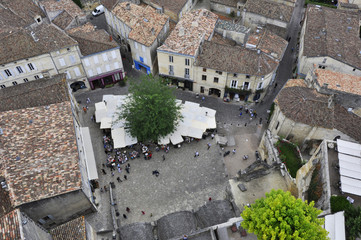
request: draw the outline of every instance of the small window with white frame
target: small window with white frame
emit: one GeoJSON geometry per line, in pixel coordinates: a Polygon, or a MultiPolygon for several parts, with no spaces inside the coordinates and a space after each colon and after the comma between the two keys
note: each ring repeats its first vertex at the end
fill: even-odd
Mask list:
{"type": "Polygon", "coordinates": [[[190,65],[190,59],[186,58],[185,61],[185,65],[188,66],[190,65]]]}
{"type": "Polygon", "coordinates": [[[17,66],[16,68],[19,73],[19,74],[24,73],[24,70],[21,66],[17,66]]]}
{"type": "Polygon", "coordinates": [[[36,80],[40,78],[39,75],[35,75],[34,78],[36,80]]]}
{"type": "Polygon", "coordinates": [[[169,56],[169,62],[172,62],[173,64],[173,56],[169,56]]]}
{"type": "Polygon", "coordinates": [[[12,75],[12,73],[10,69],[5,69],[4,71],[7,77],[11,77],[12,75]]]}
{"type": "Polygon", "coordinates": [[[233,88],[237,88],[238,84],[238,81],[236,80],[232,80],[231,82],[231,86],[229,87],[233,88]]]}
{"type": "Polygon", "coordinates": [[[29,81],[28,78],[24,78],[23,80],[24,82],[28,82],[29,81]]]}
{"type": "Polygon", "coordinates": [[[190,68],[185,68],[185,74],[189,76],[189,71],[190,73],[189,69],[190,68]]]}
{"type": "Polygon", "coordinates": [[[263,82],[259,82],[257,86],[257,90],[259,90],[263,88],[263,82]]]}
{"type": "Polygon", "coordinates": [[[207,80],[207,75],[202,75],[202,80],[205,81],[207,80]]]}
{"type": "Polygon", "coordinates": [[[14,86],[18,84],[16,81],[13,81],[12,83],[14,86]]]}
{"type": "Polygon", "coordinates": [[[0,85],[1,90],[2,89],[7,87],[4,85],[0,85]]]}
{"type": "Polygon", "coordinates": [[[31,63],[29,63],[27,64],[29,68],[31,71],[34,70],[35,70],[35,68],[33,64],[31,63]]]}

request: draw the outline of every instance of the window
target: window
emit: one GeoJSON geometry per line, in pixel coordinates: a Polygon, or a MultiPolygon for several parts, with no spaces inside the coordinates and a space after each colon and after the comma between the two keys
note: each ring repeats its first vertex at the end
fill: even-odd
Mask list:
{"type": "Polygon", "coordinates": [[[108,61],[108,58],[106,53],[103,53],[102,55],[103,61],[108,61]]]}
{"type": "Polygon", "coordinates": [[[203,68],[203,72],[206,72],[208,70],[205,68],[203,68]]]}
{"type": "Polygon", "coordinates": [[[94,58],[94,63],[97,64],[99,63],[99,60],[97,56],[94,56],[93,60],[94,58]]]}
{"type": "Polygon", "coordinates": [[[172,62],[173,64],[173,56],[169,56],[169,62],[172,62]]]}
{"type": "Polygon", "coordinates": [[[327,59],[325,58],[324,58],[322,63],[326,63],[327,59]]]}
{"type": "Polygon", "coordinates": [[[185,68],[185,76],[186,74],[189,78],[189,68],[185,68]]]}
{"type": "Polygon", "coordinates": [[[134,42],[134,45],[136,49],[138,49],[138,45],[137,42],[134,42]]]}
{"type": "Polygon", "coordinates": [[[257,90],[264,88],[263,87],[263,82],[259,82],[261,83],[258,83],[257,90]]]}
{"type": "Polygon", "coordinates": [[[24,82],[28,82],[29,81],[28,78],[24,78],[23,80],[24,82]]]}
{"type": "Polygon", "coordinates": [[[325,69],[326,67],[321,65],[317,66],[321,69],[325,69]]]}
{"type": "Polygon", "coordinates": [[[42,19],[41,21],[41,17],[37,17],[39,18],[36,18],[37,23],[41,23],[42,19]]]}
{"type": "Polygon", "coordinates": [[[249,82],[244,82],[243,87],[244,90],[248,90],[249,88],[249,82]]]}
{"type": "Polygon", "coordinates": [[[27,64],[30,70],[35,70],[35,68],[33,64],[31,63],[29,63],[27,64]]]}
{"type": "Polygon", "coordinates": [[[202,85],[200,88],[200,93],[204,93],[204,87],[202,85]]]}
{"type": "Polygon", "coordinates": [[[233,88],[237,88],[238,84],[238,81],[236,80],[232,80],[231,82],[231,86],[229,87],[233,88]]]}
{"type": "Polygon", "coordinates": [[[89,59],[84,59],[84,62],[86,66],[90,66],[90,64],[89,59]]]}
{"type": "Polygon", "coordinates": [[[74,56],[72,55],[69,56],[69,57],[71,64],[75,64],[76,62],[76,60],[74,56]]]}
{"type": "Polygon", "coordinates": [[[357,70],[355,69],[354,67],[353,71],[357,70]]]}
{"type": "Polygon", "coordinates": [[[16,81],[13,81],[12,83],[14,86],[18,84],[16,81]]]}
{"type": "Polygon", "coordinates": [[[4,85],[0,85],[1,90],[2,89],[7,87],[4,85]]]}
{"type": "Polygon", "coordinates": [[[250,75],[246,75],[246,78],[249,79],[250,79],[250,75]]]}
{"type": "Polygon", "coordinates": [[[119,69],[120,67],[119,68],[119,63],[118,62],[114,62],[114,67],[115,69],[119,69]]]}
{"type": "Polygon", "coordinates": [[[80,76],[81,75],[80,71],[78,67],[74,68],[74,71],[76,76],[80,76]]]}
{"type": "Polygon", "coordinates": [[[145,47],[146,46],[142,45],[142,51],[145,52],[146,50],[145,51],[145,47]]]}
{"type": "Polygon", "coordinates": [[[7,76],[8,77],[12,76],[12,74],[11,70],[7,69],[4,70],[4,71],[7,76]]]}
{"type": "Polygon", "coordinates": [[[106,65],[105,68],[106,66],[106,71],[109,72],[110,70],[110,65],[106,65]]]}
{"type": "Polygon", "coordinates": [[[219,73],[217,74],[222,75],[222,72],[220,71],[216,71],[216,73],[219,73]]]}
{"type": "Polygon", "coordinates": [[[21,66],[17,66],[16,68],[19,73],[20,74],[24,72],[22,67],[21,66]]]}
{"type": "Polygon", "coordinates": [[[169,65],[169,71],[172,72],[174,71],[174,66],[173,65],[169,65]]]}
{"type": "Polygon", "coordinates": [[[190,60],[189,59],[185,59],[185,65],[188,66],[190,65],[190,60]]]}
{"type": "Polygon", "coordinates": [[[218,83],[219,79],[220,78],[214,77],[214,83],[218,83]]]}
{"type": "Polygon", "coordinates": [[[61,66],[65,66],[66,65],[64,59],[63,58],[59,58],[59,62],[61,66]]]}
{"type": "Polygon", "coordinates": [[[113,51],[111,53],[113,59],[117,58],[116,57],[116,53],[117,52],[113,51]]]}
{"type": "Polygon", "coordinates": [[[237,77],[238,76],[236,72],[235,74],[234,72],[233,77],[237,77]]]}
{"type": "Polygon", "coordinates": [[[66,75],[66,79],[71,79],[71,75],[69,71],[65,71],[66,75]]]}
{"type": "Polygon", "coordinates": [[[205,81],[207,80],[207,76],[206,75],[202,75],[202,80],[205,81]]]}
{"type": "Polygon", "coordinates": [[[278,120],[275,130],[277,130],[278,129],[280,122],[278,120]]]}
{"type": "Polygon", "coordinates": [[[35,80],[36,80],[40,78],[39,75],[36,75],[34,76],[35,80]]]}
{"type": "Polygon", "coordinates": [[[102,71],[100,67],[97,67],[97,73],[100,74],[102,73],[102,71]]]}
{"type": "Polygon", "coordinates": [[[88,74],[90,77],[94,75],[92,70],[90,70],[92,69],[88,70],[88,74]]]}
{"type": "Polygon", "coordinates": [[[120,80],[120,73],[116,73],[112,76],[114,76],[114,78],[116,81],[120,80]]]}

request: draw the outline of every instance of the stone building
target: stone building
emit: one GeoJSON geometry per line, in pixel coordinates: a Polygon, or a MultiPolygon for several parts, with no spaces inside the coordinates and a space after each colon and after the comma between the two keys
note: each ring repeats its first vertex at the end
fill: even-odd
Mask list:
{"type": "Polygon", "coordinates": [[[111,9],[107,9],[105,12],[106,20],[111,30],[112,34],[118,38],[122,43],[127,44],[128,48],[131,52],[133,60],[134,66],[138,71],[142,69],[148,74],[156,74],[158,69],[156,50],[163,42],[167,36],[169,31],[169,19],[166,15],[159,13],[153,8],[150,6],[141,6],[127,2],[122,2],[117,4],[111,9]]]}
{"type": "Polygon", "coordinates": [[[205,9],[199,9],[186,14],[177,24],[174,30],[170,34],[162,46],[158,47],[157,52],[159,71],[159,75],[172,79],[177,86],[191,90],[193,89],[194,73],[194,63],[199,53],[199,49],[203,42],[207,40],[211,40],[214,33],[216,23],[218,18],[217,15],[205,9]]]}
{"type": "Polygon", "coordinates": [[[224,20],[218,19],[215,30],[215,32],[221,35],[225,38],[235,41],[236,43],[240,45],[245,44],[250,34],[251,29],[244,26],[238,23],[234,23],[231,21],[224,20]]]}
{"type": "Polygon", "coordinates": [[[88,81],[91,89],[101,87],[118,82],[124,78],[124,71],[121,54],[120,53],[120,48],[110,35],[103,29],[96,30],[94,26],[90,23],[68,30],[67,32],[72,38],[78,42],[81,55],[80,57],[87,76],[88,81]]]}
{"type": "Polygon", "coordinates": [[[183,15],[192,10],[195,5],[197,4],[197,0],[175,0],[171,1],[167,0],[145,0],[141,1],[151,6],[156,9],[157,9],[158,12],[163,13],[169,16],[172,21],[177,22],[181,19],[183,15]]]}
{"type": "Polygon", "coordinates": [[[234,16],[240,16],[243,9],[243,7],[246,2],[246,0],[211,0],[210,3],[212,12],[213,11],[220,12],[226,14],[231,14],[233,11],[234,16]]]}
{"type": "Polygon", "coordinates": [[[349,109],[360,108],[360,102],[361,100],[359,95],[354,96],[349,94],[345,95],[337,95],[319,93],[316,89],[308,88],[303,79],[293,79],[288,81],[275,100],[275,107],[270,121],[269,128],[273,135],[282,136],[299,144],[301,149],[304,149],[308,143],[314,140],[333,139],[337,137],[351,141],[361,141],[361,120],[360,116],[349,109]]]}
{"type": "Polygon", "coordinates": [[[244,7],[242,14],[242,23],[247,27],[252,27],[254,30],[257,26],[261,26],[272,25],[280,28],[287,29],[289,23],[290,23],[294,7],[281,3],[274,2],[269,0],[254,0],[250,1],[247,1],[244,7]]]}
{"type": "Polygon", "coordinates": [[[322,69],[330,69],[337,72],[347,73],[361,76],[361,52],[360,25],[360,15],[354,12],[318,6],[316,5],[309,5],[306,10],[305,20],[300,35],[300,44],[298,60],[298,74],[303,77],[309,72],[314,65],[322,69]]]}
{"type": "Polygon", "coordinates": [[[10,208],[17,208],[42,227],[48,229],[52,228],[77,217],[95,210],[94,200],[92,195],[93,181],[97,179],[96,169],[90,169],[95,163],[90,162],[88,147],[84,143],[84,136],[76,116],[75,103],[69,95],[69,91],[65,78],[65,74],[61,74],[50,79],[46,78],[22,84],[0,92],[1,108],[0,120],[1,132],[0,145],[2,149],[0,153],[0,174],[4,179],[10,199],[10,208]]]}

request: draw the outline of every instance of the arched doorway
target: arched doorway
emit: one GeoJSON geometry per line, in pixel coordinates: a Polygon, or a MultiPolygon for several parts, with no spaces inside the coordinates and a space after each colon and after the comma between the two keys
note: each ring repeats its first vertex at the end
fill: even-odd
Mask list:
{"type": "Polygon", "coordinates": [[[214,88],[210,88],[209,91],[209,95],[213,95],[219,97],[221,96],[221,90],[214,88]]]}

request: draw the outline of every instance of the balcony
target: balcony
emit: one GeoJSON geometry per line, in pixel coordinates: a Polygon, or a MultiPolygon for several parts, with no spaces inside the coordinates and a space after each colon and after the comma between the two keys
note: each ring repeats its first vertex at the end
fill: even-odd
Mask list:
{"type": "Polygon", "coordinates": [[[189,79],[190,79],[190,75],[189,74],[185,74],[184,77],[184,78],[189,79]]]}

